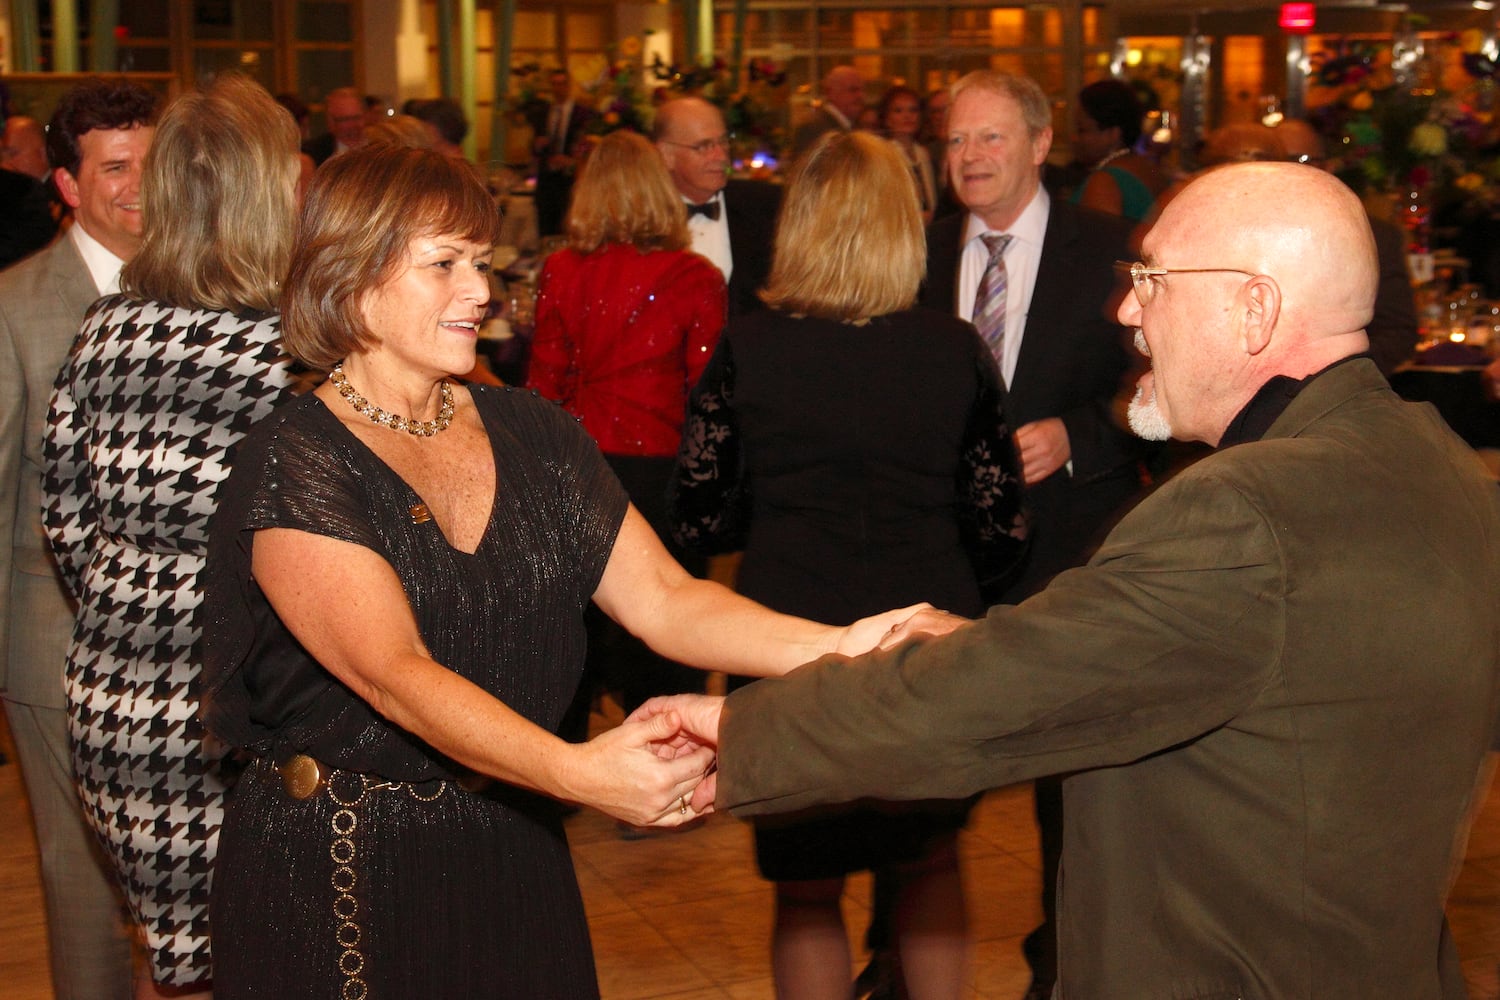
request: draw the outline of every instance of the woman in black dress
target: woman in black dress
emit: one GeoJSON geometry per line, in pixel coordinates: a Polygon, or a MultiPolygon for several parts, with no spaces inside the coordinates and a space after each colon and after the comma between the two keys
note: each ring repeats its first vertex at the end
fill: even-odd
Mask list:
{"type": "MultiPolygon", "coordinates": [[[[983,612],[979,583],[1004,573],[1020,555],[1025,535],[1019,463],[1003,413],[999,373],[974,327],[945,314],[912,307],[924,267],[925,247],[914,187],[900,151],[874,136],[835,132],[800,159],[781,211],[770,280],[762,297],[772,309],[733,321],[694,393],[678,462],[675,534],[684,546],[710,552],[743,548],[739,592],[778,610],[826,621],[853,621],[875,608],[922,599],[971,618],[983,612]]],[[[916,808],[883,804],[756,829],[761,873],[777,882],[773,962],[779,997],[849,997],[850,962],[839,905],[845,873],[871,868],[891,898],[895,939],[912,997],[960,996],[968,948],[956,843],[969,803],[928,803],[916,808]]]]}
{"type": "Polygon", "coordinates": [[[694,819],[690,795],[713,761],[710,750],[666,742],[674,720],[630,722],[585,744],[567,744],[553,734],[582,671],[584,606],[591,600],[666,656],[708,668],[779,674],[831,648],[869,648],[902,614],[840,630],[774,613],[680,570],[633,509],[587,434],[558,406],[526,391],[461,386],[449,380],[474,366],[475,334],[489,296],[488,260],[498,221],[491,198],[468,165],[428,150],[380,146],[343,153],[320,168],[309,190],[283,302],[286,350],[330,379],[256,427],[239,452],[213,527],[207,568],[205,714],[212,730],[255,755],[227,806],[211,907],[216,997],[588,998],[598,996],[586,925],[556,799],[586,804],[638,825],[673,826],[694,819]]]}

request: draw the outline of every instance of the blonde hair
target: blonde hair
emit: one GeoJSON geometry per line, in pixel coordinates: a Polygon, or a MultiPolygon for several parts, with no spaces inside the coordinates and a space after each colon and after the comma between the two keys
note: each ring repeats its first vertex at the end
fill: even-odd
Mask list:
{"type": "Polygon", "coordinates": [[[608,134],[589,154],[576,183],[565,226],[569,247],[581,253],[589,253],[608,243],[625,243],[642,250],[681,250],[690,245],[684,203],[672,181],[659,151],[643,136],[623,130],[608,134]]]}
{"type": "Polygon", "coordinates": [[[797,161],[779,216],[771,272],[761,298],[772,307],[796,313],[850,322],[907,309],[914,303],[925,266],[926,248],[915,184],[903,154],[891,142],[866,132],[835,132],[827,135],[797,161]]]}
{"type": "Polygon", "coordinates": [[[413,116],[402,114],[382,117],[376,124],[364,127],[365,142],[378,143],[428,149],[434,148],[434,136],[425,123],[413,116]]]}
{"type": "Polygon", "coordinates": [[[297,126],[290,113],[253,80],[237,74],[220,75],[206,90],[181,96],[165,111],[144,161],[141,189],[144,223],[141,248],[121,273],[121,288],[134,299],[159,301],[175,307],[240,311],[274,312],[290,258],[297,204],[296,189],[300,174],[297,126]]]}
{"type": "Polygon", "coordinates": [[[964,91],[975,90],[1010,98],[1019,104],[1029,134],[1033,139],[1052,126],[1052,110],[1049,100],[1039,84],[1028,77],[1004,71],[994,70],[977,70],[967,74],[952,84],[950,88],[951,101],[955,101],[964,91]]]}
{"type": "Polygon", "coordinates": [[[494,244],[500,224],[497,208],[475,169],[465,161],[430,150],[376,142],[331,157],[316,172],[307,193],[282,302],[282,336],[288,353],[314,370],[327,371],[340,359],[374,344],[364,321],[362,306],[366,293],[392,279],[406,263],[410,242],[424,235],[453,236],[486,246],[494,244]]]}

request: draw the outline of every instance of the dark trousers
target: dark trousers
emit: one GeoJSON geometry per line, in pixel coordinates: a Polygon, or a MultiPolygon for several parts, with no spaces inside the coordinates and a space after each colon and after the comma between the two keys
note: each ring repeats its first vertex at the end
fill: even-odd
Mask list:
{"type": "MultiPolygon", "coordinates": [[[[654,695],[704,692],[706,673],[658,655],[592,604],[584,614],[588,637],[588,650],[583,679],[562,724],[561,736],[577,743],[587,739],[588,714],[593,700],[603,691],[613,693],[627,714],[654,695]]],[[[669,552],[690,574],[702,578],[707,571],[704,558],[690,555],[675,546],[667,529],[667,486],[675,468],[675,458],[604,455],[635,506],[663,542],[669,552]]]]}

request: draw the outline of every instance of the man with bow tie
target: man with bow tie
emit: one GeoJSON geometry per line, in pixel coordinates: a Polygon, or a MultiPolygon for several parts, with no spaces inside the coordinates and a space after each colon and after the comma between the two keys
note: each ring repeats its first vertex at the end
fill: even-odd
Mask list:
{"type": "Polygon", "coordinates": [[[712,261],[727,278],[730,316],[747,313],[761,307],[756,292],[764,285],[770,265],[775,222],[780,203],[780,188],[765,182],[728,179],[730,138],[722,115],[716,105],[695,96],[672,100],[659,107],[652,136],[687,207],[693,250],[712,261]]]}

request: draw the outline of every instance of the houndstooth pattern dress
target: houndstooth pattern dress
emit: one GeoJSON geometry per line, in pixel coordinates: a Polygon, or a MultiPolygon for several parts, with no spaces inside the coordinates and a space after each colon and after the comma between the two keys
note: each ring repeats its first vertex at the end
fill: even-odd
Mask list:
{"type": "Polygon", "coordinates": [[[208,893],[225,789],[224,748],[205,742],[196,700],[200,632],[195,620],[209,522],[233,451],[251,426],[291,396],[295,377],[279,343],[279,318],[177,308],[115,296],[94,305],[53,390],[45,448],[44,523],[66,584],[80,605],[65,672],[75,770],[86,813],[115,863],[122,887],[147,943],[154,980],[163,985],[188,985],[209,976],[208,893]]]}

